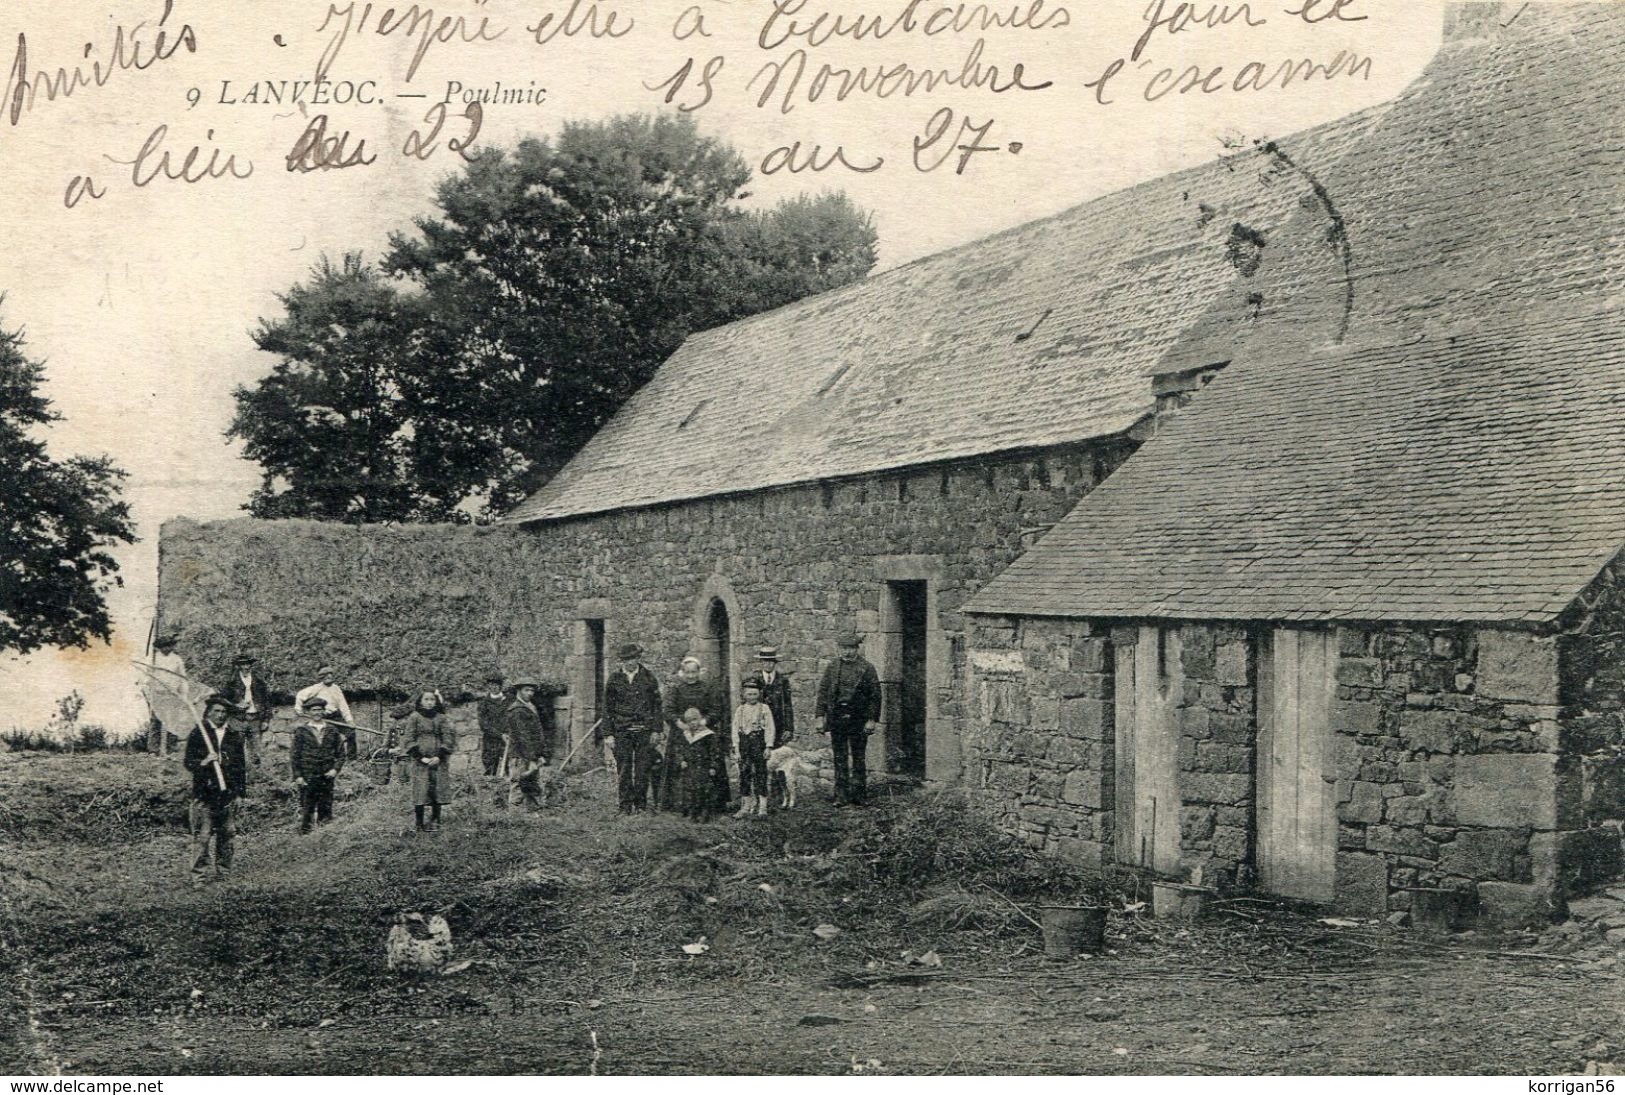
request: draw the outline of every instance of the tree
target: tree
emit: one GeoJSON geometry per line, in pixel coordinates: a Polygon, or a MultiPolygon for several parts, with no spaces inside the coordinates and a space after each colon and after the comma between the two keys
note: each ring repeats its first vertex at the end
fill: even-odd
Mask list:
{"type": "Polygon", "coordinates": [[[236,388],[237,411],[227,434],[245,441],[245,454],[269,471],[247,507],[255,516],[377,521],[443,516],[450,505],[417,484],[413,421],[401,396],[398,374],[412,352],[423,322],[415,299],[403,294],[358,254],[348,254],[336,265],[324,255],[306,280],[278,297],[285,314],[276,320],[263,319],[252,336],[259,349],[280,357],[272,372],[252,388],[236,388]]]}
{"type": "Polygon", "coordinates": [[[27,358],[23,330],[0,330],[0,649],[24,655],[45,646],[86,647],[90,638],[109,639],[110,623],[104,595],[118,580],[118,565],[109,550],[115,545],[135,541],[127,504],[119,499],[124,473],[103,457],[79,457],[53,461],[40,434],[61,417],[39,392],[44,363],[27,358]]]}
{"type": "MultiPolygon", "coordinates": [[[[692,332],[724,323],[862,278],[876,261],[876,237],[870,218],[840,194],[797,199],[761,212],[744,208],[751,171],[736,150],[699,132],[688,117],[635,115],[565,126],[555,140],[524,140],[511,150],[485,149],[436,189],[437,214],[394,236],[381,270],[395,277],[392,328],[366,337],[351,323],[332,339],[277,344],[284,361],[258,389],[238,392],[239,415],[231,428],[265,469],[266,481],[250,506],[255,513],[369,519],[390,515],[424,519],[504,510],[552,476],[692,332]],[[357,426],[374,388],[320,381],[342,361],[344,376],[371,361],[389,382],[377,387],[389,407],[375,433],[396,441],[388,473],[364,482],[344,461],[363,437],[314,430],[308,408],[320,407],[357,426]],[[376,489],[381,497],[370,506],[358,500],[376,489]]],[[[283,298],[287,319],[265,324],[257,338],[289,326],[326,329],[326,316],[295,317],[295,290],[283,298]]],[[[360,264],[350,275],[371,289],[392,287],[360,264]]]]}

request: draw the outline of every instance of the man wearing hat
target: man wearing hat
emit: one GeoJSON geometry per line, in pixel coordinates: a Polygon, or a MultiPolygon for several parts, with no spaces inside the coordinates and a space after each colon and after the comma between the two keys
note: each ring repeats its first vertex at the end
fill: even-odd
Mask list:
{"type": "Polygon", "coordinates": [[[868,737],[877,729],[881,706],[881,693],[876,668],[860,654],[861,640],[856,630],[848,628],[838,636],[839,657],[826,668],[819,687],[815,714],[818,733],[831,736],[836,782],[836,805],[862,805],[866,797],[866,753],[868,737]]]}
{"type": "Polygon", "coordinates": [[[497,776],[506,745],[504,717],[510,699],[504,689],[502,675],[493,671],[486,678],[487,694],[480,697],[477,708],[481,739],[481,758],[484,774],[488,777],[497,776]]]}
{"type": "MultiPolygon", "coordinates": [[[[318,669],[318,682],[301,689],[295,697],[296,708],[302,710],[308,698],[319,696],[326,702],[328,716],[353,725],[355,721],[342,688],[337,682],[338,676],[336,669],[330,665],[324,665],[318,669]]],[[[354,759],[358,755],[356,731],[345,726],[342,731],[347,758],[354,759]]]]}
{"type": "Polygon", "coordinates": [[[194,886],[201,886],[212,877],[217,879],[232,866],[234,833],[233,807],[246,790],[245,735],[231,724],[231,707],[218,693],[205,700],[202,722],[194,726],[187,740],[182,762],[192,777],[192,798],[187,817],[192,839],[190,866],[194,886]]]}
{"type": "Polygon", "coordinates": [[[256,659],[244,653],[233,660],[236,675],[221,692],[224,699],[241,718],[247,758],[256,766],[261,763],[261,751],[264,735],[273,713],[268,684],[253,672],[256,659]]]}
{"type": "Polygon", "coordinates": [[[615,758],[618,772],[618,798],[621,811],[630,813],[647,809],[651,769],[654,758],[650,737],[662,727],[662,693],[657,677],[642,663],[643,649],[634,642],[620,647],[617,653],[619,666],[610,673],[604,689],[604,710],[597,734],[599,742],[609,741],[615,758]]]}
{"type": "Polygon", "coordinates": [[[305,717],[294,729],[290,760],[293,779],[300,792],[301,819],[300,833],[310,833],[313,820],[324,824],[332,819],[334,785],[345,758],[345,741],[340,729],[328,720],[332,713],[328,701],[320,695],[311,695],[301,701],[300,708],[305,717]]]}
{"type": "MultiPolygon", "coordinates": [[[[757,684],[761,693],[761,701],[770,709],[777,733],[776,745],[781,746],[793,739],[794,729],[793,700],[790,682],[786,674],[780,670],[780,656],[777,646],[761,646],[757,652],[758,670],[752,678],[757,684]]],[[[772,792],[783,795],[785,778],[781,771],[771,774],[772,792]]]]}

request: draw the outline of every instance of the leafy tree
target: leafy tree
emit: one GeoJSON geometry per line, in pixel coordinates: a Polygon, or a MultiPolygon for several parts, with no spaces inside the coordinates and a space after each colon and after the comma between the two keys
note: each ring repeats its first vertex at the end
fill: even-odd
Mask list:
{"type": "Polygon", "coordinates": [[[26,654],[45,646],[86,647],[90,638],[109,639],[110,626],[104,593],[118,581],[118,565],[109,550],[116,544],[135,542],[127,504],[119,499],[124,473],[103,457],[76,457],[61,461],[52,459],[40,434],[61,417],[38,391],[44,363],[26,357],[24,332],[0,330],[0,650],[26,654]]]}
{"type": "Polygon", "coordinates": [[[254,387],[236,389],[237,412],[227,434],[244,440],[246,454],[269,471],[250,501],[249,509],[255,516],[367,521],[402,520],[421,515],[439,515],[450,507],[418,486],[414,472],[417,438],[401,393],[397,374],[412,353],[422,320],[417,303],[356,254],[346,254],[337,265],[324,256],[305,281],[279,296],[285,315],[262,322],[252,336],[259,349],[280,357],[272,372],[254,387]]]}
{"type": "MultiPolygon", "coordinates": [[[[876,261],[876,236],[869,217],[840,194],[796,199],[762,212],[745,209],[750,170],[735,149],[700,134],[688,117],[635,115],[565,126],[555,140],[524,140],[511,150],[486,149],[437,188],[438,215],[417,219],[414,232],[395,234],[382,270],[399,278],[387,303],[394,322],[366,334],[350,322],[335,337],[269,344],[265,336],[286,329],[330,330],[327,315],[299,297],[310,316],[294,314],[298,288],[283,298],[287,319],[265,324],[255,337],[284,360],[258,389],[238,392],[239,413],[232,427],[267,474],[250,508],[257,514],[366,519],[433,519],[506,509],[556,472],[693,331],[718,325],[862,278],[876,261]],[[345,463],[381,437],[387,446],[369,481],[345,463]],[[388,382],[373,386],[323,378],[335,370],[348,377],[370,361],[388,382]],[[356,433],[316,431],[311,406],[355,424],[356,433]],[[377,421],[371,434],[359,424],[370,415],[377,421]]],[[[373,291],[393,288],[364,265],[347,263],[342,275],[373,291]]]]}

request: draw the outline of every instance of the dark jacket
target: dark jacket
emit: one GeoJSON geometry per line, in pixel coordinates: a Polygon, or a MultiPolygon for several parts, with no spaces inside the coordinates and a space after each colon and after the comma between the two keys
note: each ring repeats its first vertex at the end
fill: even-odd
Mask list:
{"type": "Polygon", "coordinates": [[[416,759],[438,756],[445,760],[455,751],[455,731],[448,717],[442,712],[431,717],[415,708],[406,718],[400,733],[399,745],[406,754],[416,759]]]}
{"type": "Polygon", "coordinates": [[[788,677],[783,671],[778,671],[770,684],[760,671],[753,678],[760,685],[762,701],[772,712],[777,733],[777,743],[781,746],[794,738],[794,716],[791,684],[788,677]]]}
{"type": "Polygon", "coordinates": [[[665,720],[673,726],[689,707],[697,708],[706,719],[709,726],[725,739],[728,735],[731,712],[727,708],[725,693],[717,682],[709,678],[701,678],[689,683],[678,678],[667,688],[664,709],[665,720]]]}
{"type": "Polygon", "coordinates": [[[873,665],[860,655],[852,661],[839,657],[827,667],[819,685],[816,714],[830,723],[851,726],[879,720],[881,708],[881,692],[877,673],[873,665]]]}
{"type": "Polygon", "coordinates": [[[256,711],[252,718],[257,721],[268,720],[272,714],[272,707],[269,686],[259,674],[254,674],[252,680],[252,690],[245,689],[239,674],[233,673],[226,685],[221,690],[221,694],[226,701],[242,711],[246,712],[250,690],[256,711]]]}
{"type": "Polygon", "coordinates": [[[659,683],[655,676],[647,667],[640,665],[631,679],[618,667],[609,674],[604,691],[604,722],[599,726],[596,736],[600,741],[606,736],[613,736],[630,727],[639,726],[651,731],[659,729],[662,721],[662,695],[659,683]]]}
{"type": "Polygon", "coordinates": [[[241,731],[228,724],[222,731],[210,726],[208,742],[204,737],[204,728],[195,725],[188,737],[182,763],[191,772],[193,784],[192,791],[194,798],[218,807],[228,805],[246,792],[246,759],[245,740],[241,731]],[[211,743],[217,744],[221,768],[226,780],[226,789],[222,791],[213,765],[205,762],[211,743]]]}
{"type": "Polygon", "coordinates": [[[505,713],[511,698],[504,694],[496,696],[482,696],[477,703],[478,723],[482,740],[500,740],[504,733],[505,713]]]}
{"type": "Polygon", "coordinates": [[[540,704],[532,707],[516,699],[507,709],[504,718],[505,732],[510,736],[513,755],[524,763],[541,762],[551,763],[555,735],[551,707],[540,704]]]}
{"type": "Polygon", "coordinates": [[[314,727],[308,722],[300,722],[295,726],[290,757],[292,774],[295,779],[302,777],[308,780],[325,777],[330,770],[336,772],[342,768],[345,759],[344,736],[340,729],[331,723],[324,721],[314,727]]]}
{"type": "Polygon", "coordinates": [[[726,807],[728,796],[726,752],[729,748],[720,734],[710,731],[690,742],[681,729],[673,731],[673,742],[670,754],[674,776],[674,804],[679,810],[696,813],[714,813],[726,807]]]}

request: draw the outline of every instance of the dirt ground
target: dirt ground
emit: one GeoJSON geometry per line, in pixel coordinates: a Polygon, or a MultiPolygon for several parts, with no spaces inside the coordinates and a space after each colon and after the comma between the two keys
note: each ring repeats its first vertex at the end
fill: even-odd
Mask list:
{"type": "Polygon", "coordinates": [[[1109,919],[1106,954],[1051,963],[1028,913],[1067,884],[1052,865],[1032,866],[946,795],[901,793],[862,811],[837,811],[808,794],[793,814],[699,826],[666,816],[620,817],[602,772],[572,779],[558,803],[536,816],[504,808],[466,771],[441,833],[414,835],[402,787],[380,785],[360,768],[344,774],[335,823],[300,837],[286,786],[261,785],[244,811],[237,866],[229,880],[195,891],[185,877],[184,780],[174,762],[144,755],[0,755],[0,1072],[102,1074],[590,1073],[1568,1074],[1625,1056],[1625,978],[1615,949],[1579,936],[1468,933],[1441,940],[1385,925],[1327,926],[1319,914],[1246,899],[1217,904],[1192,923],[1153,920],[1127,893],[1109,919]],[[384,968],[384,938],[399,912],[442,913],[454,932],[453,973],[405,978],[384,968]]]}

